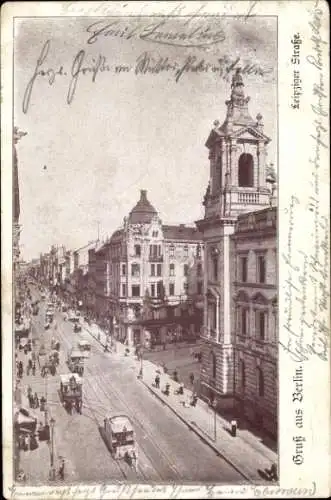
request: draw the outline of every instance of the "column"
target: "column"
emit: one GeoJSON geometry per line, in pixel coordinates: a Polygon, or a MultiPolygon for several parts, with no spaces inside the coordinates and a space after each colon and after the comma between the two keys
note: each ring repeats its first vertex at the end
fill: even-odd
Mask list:
{"type": "Polygon", "coordinates": [[[220,299],[218,295],[216,298],[216,338],[217,342],[220,342],[220,299]]]}

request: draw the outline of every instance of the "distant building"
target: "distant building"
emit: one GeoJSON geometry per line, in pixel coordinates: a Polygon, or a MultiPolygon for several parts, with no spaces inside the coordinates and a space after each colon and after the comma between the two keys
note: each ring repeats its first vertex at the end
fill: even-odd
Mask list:
{"type": "Polygon", "coordinates": [[[277,427],[277,358],[276,341],[277,279],[276,268],[277,258],[276,209],[270,207],[271,193],[267,183],[266,147],[270,140],[263,132],[262,116],[258,114],[255,121],[251,118],[248,108],[249,98],[245,96],[243,79],[239,69],[233,77],[230,100],[226,101],[227,113],[224,123],[215,122],[206,144],[209,150],[210,168],[210,179],[204,200],[205,217],[196,223],[202,234],[205,245],[205,270],[204,289],[205,295],[201,382],[201,395],[207,399],[215,402],[219,408],[234,408],[238,403],[242,413],[275,435],[277,427]]]}
{"type": "MultiPolygon", "coordinates": [[[[145,330],[141,323],[144,299],[147,295],[155,308],[166,303],[174,306],[187,301],[193,297],[202,296],[203,286],[203,247],[200,235],[196,228],[183,225],[163,225],[156,210],[148,200],[146,191],[142,190],[140,199],[124,221],[122,228],[114,232],[110,239],[100,249],[90,253],[90,265],[94,268],[95,278],[90,277],[95,289],[95,306],[99,314],[107,318],[110,326],[115,325],[119,337],[129,343],[140,343],[145,330]]],[[[201,325],[196,324],[199,334],[201,325]]]]}

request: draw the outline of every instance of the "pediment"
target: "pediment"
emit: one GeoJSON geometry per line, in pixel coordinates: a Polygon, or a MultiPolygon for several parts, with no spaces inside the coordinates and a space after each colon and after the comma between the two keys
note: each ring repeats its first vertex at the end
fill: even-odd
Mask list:
{"type": "Polygon", "coordinates": [[[255,304],[264,305],[268,305],[268,299],[262,294],[258,292],[259,293],[256,293],[252,299],[255,304]]]}
{"type": "Polygon", "coordinates": [[[241,302],[248,303],[250,301],[249,297],[245,291],[240,290],[234,298],[235,301],[237,302],[241,302]]]}
{"type": "Polygon", "coordinates": [[[238,139],[245,140],[249,140],[260,141],[266,143],[270,142],[270,139],[258,129],[250,126],[246,126],[241,128],[232,134],[232,137],[238,139]]]}

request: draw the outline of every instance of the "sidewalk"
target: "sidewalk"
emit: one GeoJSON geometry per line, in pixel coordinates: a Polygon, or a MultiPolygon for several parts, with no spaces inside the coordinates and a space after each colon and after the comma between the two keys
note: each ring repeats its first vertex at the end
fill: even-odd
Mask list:
{"type": "MultiPolygon", "coordinates": [[[[142,382],[151,393],[176,414],[179,419],[184,423],[218,454],[240,472],[247,481],[262,482],[258,469],[263,470],[278,460],[277,454],[264,445],[259,438],[247,430],[238,429],[236,437],[231,436],[228,422],[216,413],[216,441],[214,436],[215,430],[215,411],[200,399],[195,407],[182,405],[190,400],[192,393],[189,389],[184,389],[184,395],[174,395],[175,390],[180,386],[170,376],[163,373],[163,368],[147,360],[143,360],[143,377],[142,382]],[[159,390],[154,387],[155,371],[159,369],[161,381],[159,390]],[[166,383],[170,383],[170,395],[166,396],[162,392],[166,383]]],[[[104,346],[107,338],[104,332],[96,325],[87,326],[83,328],[104,346]]],[[[116,341],[116,354],[124,356],[126,346],[116,341]]],[[[137,374],[140,363],[134,355],[134,351],[131,347],[129,357],[137,363],[137,374]]]]}
{"type": "Polygon", "coordinates": [[[204,402],[199,399],[196,407],[191,406],[187,407],[183,403],[187,404],[191,398],[192,393],[189,389],[184,389],[184,395],[176,395],[175,392],[178,388],[179,384],[175,382],[167,375],[161,372],[160,379],[161,377],[160,389],[156,389],[154,385],[154,380],[157,367],[148,361],[145,361],[143,371],[143,383],[160,401],[171,409],[178,417],[181,420],[218,454],[242,474],[247,481],[261,481],[261,477],[258,472],[258,469],[264,470],[266,467],[270,467],[271,463],[277,462],[277,454],[261,443],[259,439],[248,431],[238,429],[236,438],[231,436],[228,422],[216,413],[216,442],[215,439],[215,411],[204,402]],[[170,393],[168,397],[162,393],[166,383],[170,383],[170,393]]]}

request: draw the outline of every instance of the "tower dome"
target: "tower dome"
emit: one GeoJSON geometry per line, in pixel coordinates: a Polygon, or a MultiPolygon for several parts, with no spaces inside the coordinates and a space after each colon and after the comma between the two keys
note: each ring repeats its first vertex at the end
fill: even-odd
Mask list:
{"type": "Polygon", "coordinates": [[[131,211],[128,218],[128,224],[143,224],[150,223],[157,214],[156,209],[152,205],[147,198],[147,190],[140,190],[140,198],[135,206],[131,211]]]}

